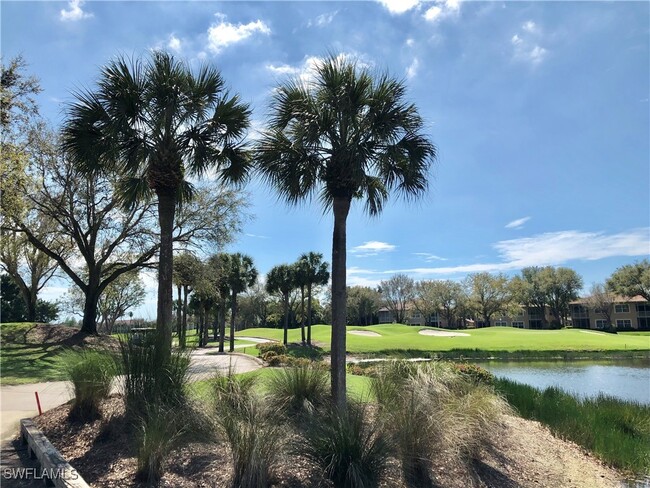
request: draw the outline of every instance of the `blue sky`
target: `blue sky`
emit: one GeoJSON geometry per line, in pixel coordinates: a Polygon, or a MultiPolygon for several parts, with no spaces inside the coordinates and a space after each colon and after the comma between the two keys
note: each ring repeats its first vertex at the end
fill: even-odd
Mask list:
{"type": "MultiPolygon", "coordinates": [[[[254,107],[252,139],[263,124],[273,86],[289,76],[306,76],[310,66],[329,51],[339,52],[405,80],[409,96],[426,120],[426,129],[439,149],[439,159],[431,173],[429,194],[413,205],[393,199],[379,218],[365,217],[359,204],[348,218],[348,284],[376,284],[399,270],[417,278],[460,278],[473,271],[516,273],[524,265],[566,265],[578,270],[587,285],[607,278],[615,268],[650,254],[650,59],[649,2],[429,2],[384,0],[380,2],[2,2],[2,55],[6,58],[22,53],[45,90],[39,98],[43,113],[55,126],[62,122],[63,110],[75,88],[92,87],[101,66],[118,53],[138,56],[153,48],[166,48],[197,66],[204,61],[218,66],[232,91],[238,93],[254,107]]],[[[247,187],[254,218],[231,249],[251,254],[262,274],[278,263],[294,261],[302,251],[321,251],[330,261],[332,220],[314,202],[290,209],[259,181],[252,181],[247,187]]],[[[139,313],[152,318],[155,312],[154,278],[148,277],[150,297],[139,313]]],[[[45,298],[59,297],[65,283],[55,283],[46,291],[45,298]]]]}

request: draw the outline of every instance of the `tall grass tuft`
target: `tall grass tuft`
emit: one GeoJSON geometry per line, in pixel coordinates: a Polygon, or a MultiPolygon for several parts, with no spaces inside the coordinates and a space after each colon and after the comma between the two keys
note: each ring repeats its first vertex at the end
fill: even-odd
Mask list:
{"type": "Polygon", "coordinates": [[[371,389],[380,404],[379,414],[387,428],[389,438],[401,461],[404,478],[408,486],[419,487],[432,486],[431,469],[432,459],[443,452],[452,454],[452,461],[468,464],[479,456],[482,448],[489,444],[500,425],[501,415],[510,411],[506,402],[493,392],[492,387],[474,382],[445,362],[434,362],[423,365],[416,365],[397,361],[379,369],[371,381],[371,389]]]}
{"type": "Polygon", "coordinates": [[[367,413],[366,407],[350,403],[345,411],[332,409],[313,416],[311,423],[304,433],[305,442],[301,452],[313,462],[322,468],[325,474],[338,488],[370,488],[378,486],[385,470],[390,450],[386,439],[377,423],[364,421],[367,413]]]}
{"type": "Polygon", "coordinates": [[[186,418],[175,409],[153,404],[148,404],[145,412],[136,421],[137,463],[136,480],[145,482],[150,486],[156,486],[164,473],[163,464],[170,452],[177,448],[192,437],[192,422],[186,422],[186,418]]]}
{"type": "Polygon", "coordinates": [[[230,446],[233,466],[232,488],[260,488],[269,486],[273,470],[283,450],[284,433],[274,411],[254,393],[255,378],[251,376],[234,375],[231,371],[226,375],[218,375],[213,381],[215,412],[215,425],[218,431],[230,446]]]}
{"type": "Polygon", "coordinates": [[[552,387],[542,390],[506,379],[497,379],[496,385],[510,403],[524,418],[535,419],[547,425],[555,435],[571,440],[591,451],[604,461],[614,467],[648,475],[650,471],[650,407],[636,402],[625,401],[602,395],[593,398],[579,399],[556,387],[552,387]]]}
{"type": "Polygon", "coordinates": [[[94,350],[83,350],[77,351],[69,350],[62,354],[62,367],[65,375],[72,383],[75,395],[69,415],[70,419],[84,421],[94,420],[100,417],[100,404],[110,393],[112,382],[115,375],[114,359],[107,353],[94,350]]]}
{"type": "Polygon", "coordinates": [[[150,405],[156,405],[162,407],[181,407],[187,404],[187,393],[189,382],[189,376],[190,356],[188,351],[174,350],[167,356],[159,353],[154,344],[156,340],[148,341],[141,345],[131,340],[120,340],[120,368],[124,378],[123,387],[127,414],[132,418],[138,418],[146,415],[150,405]]]}
{"type": "Polygon", "coordinates": [[[317,409],[325,405],[329,398],[329,381],[327,371],[315,364],[306,364],[300,366],[278,369],[272,376],[269,383],[268,401],[273,407],[282,412],[289,418],[299,417],[303,415],[312,413],[317,409]]]}

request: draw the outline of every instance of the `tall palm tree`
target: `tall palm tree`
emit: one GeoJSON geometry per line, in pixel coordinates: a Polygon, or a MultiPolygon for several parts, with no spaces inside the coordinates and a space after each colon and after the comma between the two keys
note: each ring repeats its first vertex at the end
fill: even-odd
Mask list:
{"type": "Polygon", "coordinates": [[[284,264],[273,267],[268,273],[266,279],[266,290],[270,293],[279,293],[282,295],[283,307],[283,342],[285,346],[288,345],[288,328],[289,306],[289,296],[292,291],[296,289],[296,277],[295,266],[284,264]]]}
{"type": "Polygon", "coordinates": [[[317,194],[325,209],[334,211],[334,224],[332,250],[332,303],[331,380],[333,400],[341,408],[345,408],[346,298],[346,221],[353,200],[364,200],[365,210],[371,215],[379,215],[392,189],[408,198],[416,197],[426,191],[428,170],[436,155],[436,148],[423,133],[424,124],[415,106],[405,101],[405,84],[384,73],[375,77],[368,70],[341,56],[331,55],[316,65],[312,79],[290,81],[278,87],[274,93],[268,125],[256,147],[256,165],[262,176],[291,204],[296,204],[317,194]]]}
{"type": "Polygon", "coordinates": [[[257,269],[254,267],[252,257],[238,253],[230,254],[229,262],[229,266],[226,280],[230,289],[231,295],[230,303],[231,305],[230,345],[230,352],[234,352],[235,330],[235,323],[237,307],[237,296],[245,291],[256,282],[258,274],[257,269]]]}
{"type": "Polygon", "coordinates": [[[177,206],[192,197],[193,187],[185,178],[198,177],[213,169],[223,181],[241,182],[246,174],[248,154],[242,141],[249,125],[250,108],[236,97],[227,94],[221,74],[214,67],[204,66],[195,73],[185,64],[168,53],[156,51],[146,61],[119,58],[110,62],[102,69],[97,87],[94,91],[81,91],[76,94],[76,101],[69,106],[68,117],[63,129],[63,148],[81,171],[116,173],[121,179],[119,190],[125,204],[132,205],[137,201],[156,195],[160,230],[157,320],[162,352],[168,354],[171,346],[172,312],[172,233],[177,206]]]}
{"type": "Polygon", "coordinates": [[[327,284],[329,280],[330,274],[328,270],[328,263],[322,261],[323,255],[320,253],[309,252],[301,255],[298,262],[304,276],[304,280],[307,290],[307,344],[311,345],[312,308],[313,287],[327,284]]]}
{"type": "Polygon", "coordinates": [[[225,340],[226,314],[227,301],[230,295],[230,289],[228,281],[229,271],[231,266],[230,261],[231,255],[227,253],[218,253],[211,256],[208,260],[208,264],[210,271],[214,278],[218,299],[218,306],[217,323],[219,343],[219,352],[225,352],[224,344],[225,340]]]}

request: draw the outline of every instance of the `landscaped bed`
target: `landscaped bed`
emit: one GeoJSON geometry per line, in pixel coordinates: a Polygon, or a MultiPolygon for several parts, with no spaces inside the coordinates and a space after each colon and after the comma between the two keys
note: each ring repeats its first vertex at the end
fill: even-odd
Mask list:
{"type": "MultiPolygon", "coordinates": [[[[606,467],[575,445],[555,438],[541,424],[512,416],[506,416],[502,433],[494,441],[499,450],[484,453],[484,460],[476,464],[477,478],[473,479],[467,469],[444,463],[444,453],[434,460],[433,470],[438,487],[465,488],[473,483],[477,486],[520,487],[576,487],[592,488],[617,486],[621,477],[619,473],[606,467]]],[[[67,419],[69,405],[61,406],[35,419],[37,425],[54,445],[91,486],[118,488],[139,485],[134,480],[137,462],[132,440],[134,433],[124,420],[124,407],[120,396],[114,395],[102,404],[103,419],[86,424],[72,423],[67,419]]],[[[167,463],[160,486],[179,487],[228,487],[232,472],[229,448],[224,444],[192,443],[172,453],[167,463]]],[[[294,454],[286,454],[275,471],[272,487],[333,487],[304,457],[294,454]]],[[[405,486],[401,478],[399,462],[391,458],[386,477],[381,486],[400,488],[405,486]]]]}

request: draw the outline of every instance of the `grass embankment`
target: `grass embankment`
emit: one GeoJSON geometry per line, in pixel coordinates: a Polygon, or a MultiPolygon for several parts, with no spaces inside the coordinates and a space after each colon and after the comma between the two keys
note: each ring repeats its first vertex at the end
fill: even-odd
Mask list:
{"type": "Polygon", "coordinates": [[[59,380],[63,378],[62,353],[68,348],[84,341],[85,337],[75,336],[79,329],[31,323],[2,323],[0,337],[0,362],[2,385],[8,385],[59,380]]]}
{"type": "Polygon", "coordinates": [[[542,390],[506,379],[497,379],[496,387],[522,417],[539,421],[547,425],[556,436],[573,441],[588,450],[613,467],[646,475],[650,474],[650,407],[639,403],[619,400],[611,397],[603,396],[586,399],[578,399],[556,387],[552,387],[542,390]]]}
{"type": "MultiPolygon", "coordinates": [[[[427,327],[388,324],[364,327],[348,326],[347,352],[352,354],[404,356],[424,355],[423,353],[435,353],[439,357],[457,358],[461,357],[477,359],[496,357],[507,359],[526,358],[551,358],[556,357],[568,359],[587,356],[618,356],[627,357],[635,355],[650,356],[650,333],[628,334],[613,334],[575,329],[549,330],[533,330],[498,327],[453,331],[465,335],[453,336],[429,336],[418,333],[422,329],[441,330],[427,327]],[[379,335],[372,337],[350,334],[354,330],[373,332],[379,335]]],[[[258,337],[282,341],[282,329],[255,328],[237,332],[239,336],[258,337]]],[[[326,325],[318,325],[312,327],[312,337],[315,343],[329,352],[331,327],[326,325]]],[[[291,329],[289,333],[289,342],[300,342],[300,329],[291,329]]]]}

